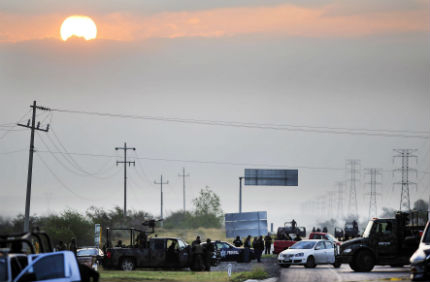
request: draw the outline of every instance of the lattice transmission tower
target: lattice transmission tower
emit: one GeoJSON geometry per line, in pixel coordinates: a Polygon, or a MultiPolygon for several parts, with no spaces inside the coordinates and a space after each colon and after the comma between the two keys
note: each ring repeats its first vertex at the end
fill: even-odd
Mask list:
{"type": "Polygon", "coordinates": [[[349,190],[348,211],[348,215],[351,215],[358,219],[358,209],[357,190],[358,184],[360,180],[361,170],[361,164],[360,160],[354,159],[349,159],[351,160],[346,160],[346,171],[347,177],[346,181],[347,181],[349,190]]]}
{"type": "Polygon", "coordinates": [[[382,182],[378,182],[378,176],[382,178],[382,171],[381,169],[373,168],[367,168],[369,169],[365,169],[365,174],[370,178],[369,182],[365,183],[366,185],[370,187],[370,191],[367,195],[369,196],[369,211],[368,218],[377,217],[377,196],[381,195],[377,191],[377,186],[382,184],[380,183],[382,182]]]}
{"type": "Polygon", "coordinates": [[[393,157],[393,163],[397,159],[401,159],[401,168],[394,169],[393,176],[395,172],[401,172],[401,181],[394,183],[394,186],[399,185],[401,186],[400,206],[400,210],[404,209],[409,210],[411,209],[410,204],[410,192],[409,187],[418,185],[414,182],[409,181],[409,176],[411,172],[415,173],[415,177],[417,174],[417,170],[409,167],[410,162],[409,161],[410,158],[415,158],[417,164],[417,156],[412,154],[418,150],[416,149],[393,149],[398,154],[393,157]]]}

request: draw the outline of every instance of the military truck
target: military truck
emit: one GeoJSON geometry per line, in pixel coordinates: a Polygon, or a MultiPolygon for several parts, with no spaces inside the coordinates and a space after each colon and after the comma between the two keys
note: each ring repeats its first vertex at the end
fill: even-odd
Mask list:
{"type": "Polygon", "coordinates": [[[186,242],[178,238],[162,238],[154,237],[147,240],[145,231],[132,228],[106,228],[106,241],[105,254],[102,266],[106,269],[120,269],[129,271],[139,267],[148,267],[155,268],[159,267],[178,268],[186,268],[191,266],[191,248],[186,242]],[[114,247],[111,242],[113,233],[120,233],[127,234],[128,238],[124,238],[124,245],[122,241],[114,247]],[[139,238],[145,237],[143,242],[139,238]]]}
{"type": "Polygon", "coordinates": [[[337,260],[343,263],[348,263],[353,270],[359,272],[368,272],[372,270],[375,265],[382,265],[401,266],[409,264],[409,258],[417,248],[420,240],[420,233],[424,229],[425,221],[416,220],[421,217],[418,212],[397,212],[394,218],[387,218],[383,219],[375,218],[370,220],[361,238],[357,238],[346,241],[341,245],[337,260]]]}

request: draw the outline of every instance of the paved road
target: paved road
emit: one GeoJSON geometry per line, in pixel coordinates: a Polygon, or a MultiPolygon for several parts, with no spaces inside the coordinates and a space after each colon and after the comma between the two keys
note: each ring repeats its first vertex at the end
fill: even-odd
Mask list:
{"type": "Polygon", "coordinates": [[[292,266],[286,269],[281,269],[281,272],[279,282],[333,282],[337,281],[352,282],[361,281],[365,282],[388,281],[410,281],[409,276],[409,267],[399,268],[394,268],[387,266],[375,266],[372,272],[366,273],[359,273],[352,271],[348,265],[344,265],[340,268],[336,269],[329,265],[320,265],[313,269],[308,269],[301,266],[292,266]]]}

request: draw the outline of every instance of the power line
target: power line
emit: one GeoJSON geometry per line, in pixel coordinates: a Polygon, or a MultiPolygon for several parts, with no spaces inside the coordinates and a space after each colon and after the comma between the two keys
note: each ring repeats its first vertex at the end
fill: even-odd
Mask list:
{"type": "Polygon", "coordinates": [[[102,112],[85,111],[66,109],[54,109],[51,111],[73,114],[81,114],[107,117],[122,118],[146,120],[151,120],[169,122],[204,125],[234,127],[247,128],[273,130],[309,132],[318,133],[343,134],[352,135],[374,136],[395,137],[410,138],[429,139],[429,132],[425,131],[411,131],[403,130],[381,129],[346,128],[338,127],[324,127],[301,125],[286,124],[266,123],[236,122],[238,121],[208,120],[181,118],[173,117],[153,116],[121,114],[102,112]]]}

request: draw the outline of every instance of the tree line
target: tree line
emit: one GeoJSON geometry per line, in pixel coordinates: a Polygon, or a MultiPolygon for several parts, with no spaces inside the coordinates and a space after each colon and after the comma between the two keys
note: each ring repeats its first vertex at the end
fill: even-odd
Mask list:
{"type": "MultiPolygon", "coordinates": [[[[72,209],[67,209],[59,213],[55,213],[41,216],[34,215],[30,217],[30,228],[37,227],[49,234],[54,245],[58,244],[58,241],[69,242],[74,238],[77,242],[79,246],[89,246],[94,245],[94,224],[100,224],[104,232],[107,227],[115,228],[124,227],[128,228],[133,227],[137,229],[143,229],[142,223],[149,219],[158,219],[150,213],[143,211],[128,210],[126,216],[124,216],[122,207],[117,206],[109,210],[99,207],[92,206],[84,212],[80,212],[72,209]]],[[[221,228],[223,224],[223,212],[221,208],[219,196],[208,188],[201,190],[199,194],[193,201],[194,209],[191,211],[177,211],[172,213],[164,219],[164,228],[169,229],[188,229],[201,227],[208,228],[221,228]]],[[[0,216],[0,234],[15,234],[22,233],[24,222],[24,216],[21,214],[13,218],[9,218],[0,216]]]]}

